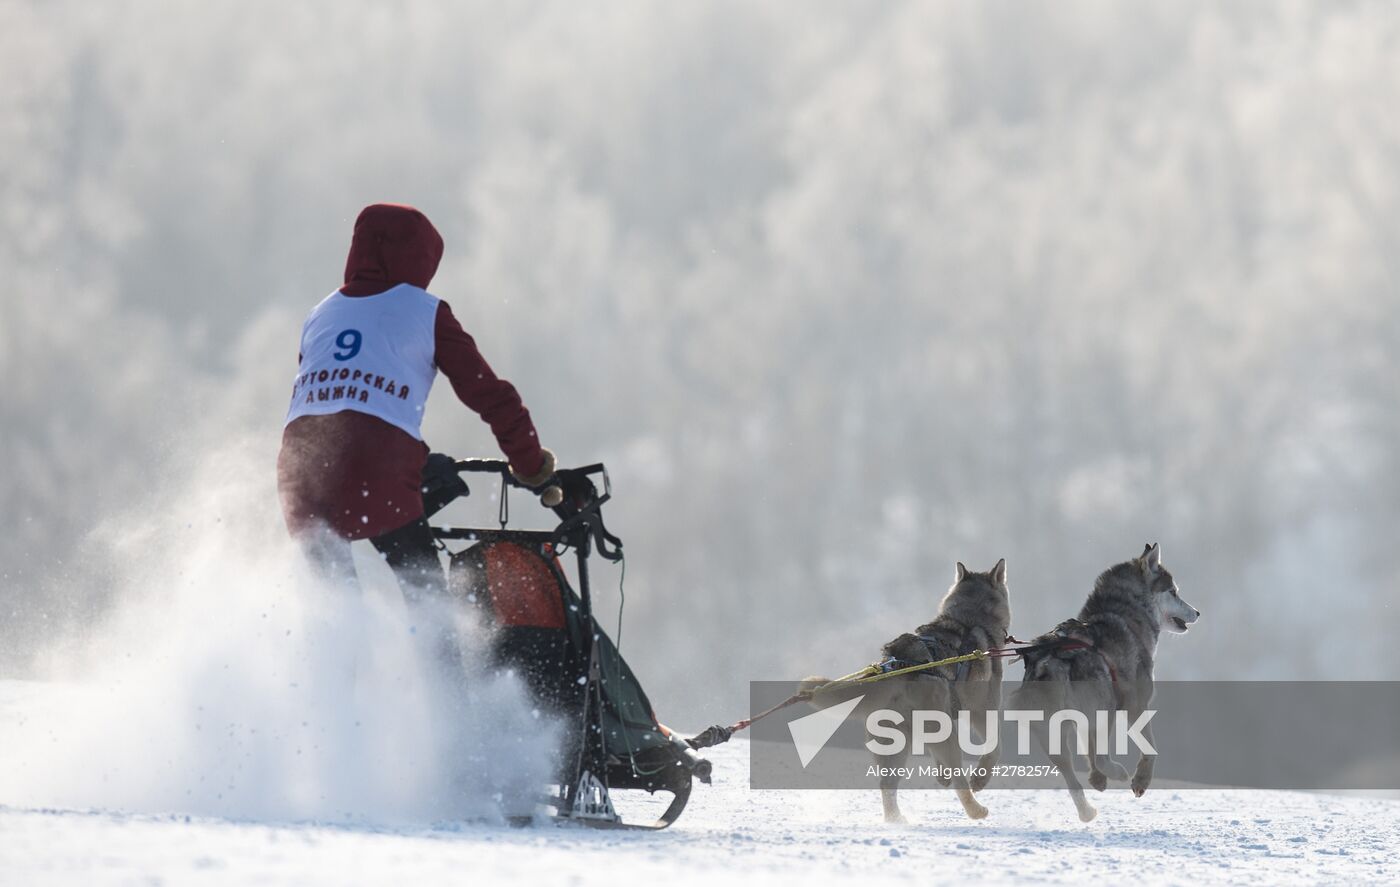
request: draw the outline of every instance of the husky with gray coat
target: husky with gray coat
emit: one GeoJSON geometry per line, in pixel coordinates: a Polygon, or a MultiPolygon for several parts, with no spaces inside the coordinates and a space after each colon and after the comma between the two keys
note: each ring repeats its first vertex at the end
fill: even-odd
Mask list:
{"type": "MultiPolygon", "coordinates": [[[[895,727],[904,734],[903,752],[891,755],[877,755],[875,761],[890,773],[906,765],[913,742],[913,712],[939,710],[956,722],[959,710],[970,710],[973,730],[1000,712],[1003,663],[998,659],[984,659],[924,670],[913,676],[844,688],[820,695],[813,705],[827,707],[864,692],[861,711],[888,709],[904,714],[903,722],[895,727]]],[[[903,634],[882,646],[882,661],[895,668],[915,665],[1003,645],[1009,628],[1010,610],[1004,558],[988,573],[973,573],[957,562],[955,581],[941,602],[938,616],[909,633],[903,634]]],[[[931,746],[935,760],[954,775],[950,779],[968,817],[983,819],[989,811],[972,796],[986,785],[987,775],[975,775],[969,783],[962,761],[962,751],[955,735],[931,746]]],[[[904,822],[896,797],[901,776],[896,773],[880,777],[885,821],[904,822]]],[[[979,760],[980,774],[990,774],[999,756],[995,746],[979,760]]],[[[810,690],[829,681],[812,676],[801,683],[801,690],[810,690]]]]}
{"type": "MultiPolygon", "coordinates": [[[[1094,712],[1124,710],[1132,723],[1148,708],[1154,693],[1153,669],[1160,632],[1185,633],[1201,614],[1181,597],[1171,573],[1162,565],[1160,545],[1148,544],[1140,557],[1115,565],[1101,574],[1078,616],[1030,642],[1048,648],[1025,654],[1023,685],[1014,693],[1011,708],[1083,711],[1090,725],[1095,723],[1094,712]],[[1054,648],[1055,639],[1082,644],[1054,648]]],[[[1069,723],[1062,726],[1058,754],[1049,755],[1066,782],[1082,822],[1089,822],[1098,811],[1088,802],[1074,771],[1071,753],[1077,745],[1069,723]]],[[[1092,728],[1087,739],[1090,786],[1103,792],[1109,779],[1128,780],[1127,770],[1095,745],[1092,728]]],[[[1142,796],[1151,782],[1156,755],[1141,755],[1130,780],[1134,795],[1142,796]]],[[[1048,753],[1048,726],[1041,720],[1035,733],[1048,753]]],[[[1153,744],[1150,720],[1140,731],[1149,744],[1153,744]]]]}

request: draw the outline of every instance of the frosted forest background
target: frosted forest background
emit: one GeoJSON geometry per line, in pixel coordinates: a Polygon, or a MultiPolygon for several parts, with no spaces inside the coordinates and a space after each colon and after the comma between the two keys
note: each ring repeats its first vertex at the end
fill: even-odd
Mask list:
{"type": "MultiPolygon", "coordinates": [[[[123,571],[251,522],[280,537],[272,470],[304,312],[339,283],[353,216],[363,204],[386,199],[419,205],[442,231],[448,248],[432,291],[448,300],[499,372],[518,385],[546,443],[567,463],[606,461],[615,481],[609,520],[629,552],[622,647],[665,719],[690,727],[739,716],[750,681],[856,669],[884,640],[931,617],[959,559],[978,570],[1008,558],[1015,632],[1026,638],[1075,613],[1097,572],[1158,540],[1186,598],[1205,613],[1188,637],[1165,639],[1159,678],[1400,677],[1400,546],[1400,387],[1400,11],[1386,3],[459,3],[0,3],[0,676],[39,675],[44,651],[80,641],[124,592],[123,571]]],[[[496,456],[488,430],[438,383],[424,432],[435,450],[496,456]]],[[[600,615],[612,629],[618,574],[596,573],[600,615]]],[[[456,523],[495,514],[483,484],[456,523]]],[[[207,604],[237,606],[237,574],[207,604]]]]}

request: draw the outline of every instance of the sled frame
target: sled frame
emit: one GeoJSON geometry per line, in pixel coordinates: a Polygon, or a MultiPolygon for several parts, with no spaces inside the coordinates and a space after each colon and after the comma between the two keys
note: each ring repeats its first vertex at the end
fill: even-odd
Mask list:
{"type": "Polygon", "coordinates": [[[504,525],[509,515],[507,491],[512,486],[530,490],[515,479],[504,460],[477,459],[456,461],[454,468],[458,472],[499,474],[501,527],[429,527],[439,541],[510,542],[539,549],[547,544],[572,550],[575,557],[581,620],[590,627],[584,700],[579,725],[578,755],[567,782],[560,785],[558,796],[548,799],[556,820],[597,828],[658,830],[669,826],[677,820],[687,804],[693,785],[693,775],[689,773],[660,790],[671,790],[673,797],[667,809],[651,824],[627,824],[614,812],[608,815],[580,815],[575,811],[604,809],[613,811],[606,765],[608,750],[602,727],[603,705],[597,635],[599,630],[593,613],[588,563],[596,545],[599,554],[612,562],[621,560],[621,542],[605,530],[599,508],[611,498],[610,480],[602,463],[557,472],[555,476],[574,483],[599,474],[603,479],[603,493],[592,496],[574,511],[567,504],[554,510],[564,519],[554,531],[509,529],[504,525]],[[596,751],[590,740],[589,731],[597,731],[596,751]]]}

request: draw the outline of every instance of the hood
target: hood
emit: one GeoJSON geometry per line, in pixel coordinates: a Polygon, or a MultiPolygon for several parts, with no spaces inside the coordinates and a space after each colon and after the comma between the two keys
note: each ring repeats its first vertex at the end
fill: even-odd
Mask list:
{"type": "Polygon", "coordinates": [[[374,204],[364,208],[357,218],[346,264],[342,292],[349,296],[365,296],[379,293],[405,282],[426,290],[437,269],[445,247],[441,236],[423,213],[412,206],[394,204],[374,204]]]}

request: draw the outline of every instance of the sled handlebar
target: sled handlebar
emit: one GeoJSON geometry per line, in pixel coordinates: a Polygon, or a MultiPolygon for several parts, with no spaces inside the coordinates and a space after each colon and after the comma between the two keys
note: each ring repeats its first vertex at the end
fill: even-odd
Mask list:
{"type": "Polygon", "coordinates": [[[507,461],[500,459],[476,458],[455,461],[455,467],[458,472],[466,472],[496,474],[503,478],[504,483],[514,487],[540,493],[553,487],[560,487],[563,480],[575,478],[580,478],[601,474],[603,481],[603,499],[609,498],[611,493],[610,480],[604,463],[596,463],[576,468],[558,469],[554,475],[536,487],[530,487],[519,481],[511,471],[507,461]]]}
{"type": "Polygon", "coordinates": [[[579,538],[588,537],[595,542],[600,555],[615,562],[621,558],[621,540],[606,531],[602,522],[600,507],[611,498],[610,478],[604,465],[599,463],[573,468],[559,469],[548,479],[537,487],[530,487],[520,482],[511,472],[507,461],[499,459],[468,459],[454,461],[454,469],[458,472],[494,474],[500,476],[503,484],[538,493],[551,490],[559,492],[559,499],[547,504],[563,521],[555,531],[562,538],[571,538],[576,545],[579,538]],[[602,475],[603,489],[601,495],[590,476],[602,475]]]}
{"type": "MultiPolygon", "coordinates": [[[[455,461],[455,466],[458,471],[497,474],[503,477],[510,485],[524,489],[533,489],[521,483],[510,471],[509,463],[502,459],[476,458],[455,461]]],[[[610,481],[605,467],[601,462],[575,468],[558,469],[555,476],[564,475],[594,475],[599,474],[603,475],[605,493],[610,494],[610,481]]],[[[549,486],[554,477],[541,484],[539,488],[549,486]]]]}

